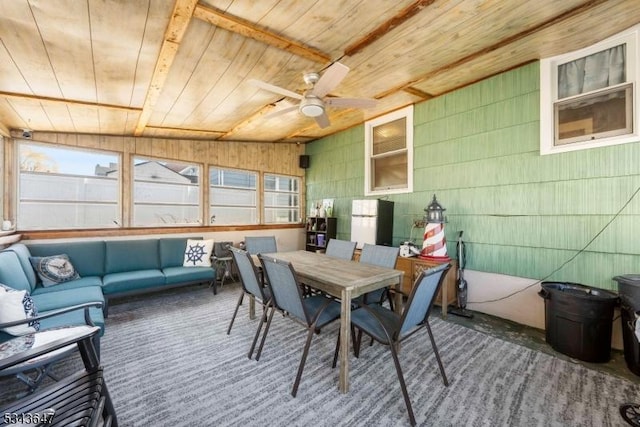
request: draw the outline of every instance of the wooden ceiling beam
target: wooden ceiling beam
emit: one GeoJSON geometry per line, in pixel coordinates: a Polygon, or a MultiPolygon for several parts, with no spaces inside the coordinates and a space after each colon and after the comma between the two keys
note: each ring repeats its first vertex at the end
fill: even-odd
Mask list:
{"type": "Polygon", "coordinates": [[[420,90],[416,88],[410,86],[403,88],[403,92],[404,91],[410,94],[418,97],[424,100],[428,100],[434,98],[434,95],[428,93],[420,90]]]}
{"type": "Polygon", "coordinates": [[[185,128],[172,127],[154,126],[148,126],[144,129],[159,131],[181,132],[188,133],[195,133],[215,137],[213,138],[218,138],[226,133],[224,131],[210,130],[197,129],[185,128]]]}
{"type": "Polygon", "coordinates": [[[344,54],[348,56],[352,56],[371,44],[405,22],[418,13],[435,2],[435,0],[418,0],[405,8],[399,12],[394,16],[380,25],[372,31],[359,40],[351,44],[345,49],[344,54]]]}
{"type": "Polygon", "coordinates": [[[276,107],[276,103],[272,103],[264,106],[254,113],[245,118],[234,126],[234,127],[220,136],[220,139],[229,139],[232,135],[245,126],[249,124],[255,120],[262,117],[267,114],[273,111],[276,107]]]}
{"type": "Polygon", "coordinates": [[[437,75],[455,68],[505,46],[509,45],[530,35],[561,23],[561,22],[586,12],[591,9],[607,1],[608,0],[590,0],[548,20],[540,24],[501,40],[494,44],[480,50],[472,53],[452,63],[447,64],[422,76],[378,94],[373,98],[378,99],[383,98],[399,91],[407,91],[407,89],[416,84],[424,81],[437,75]]]}
{"type": "Polygon", "coordinates": [[[2,123],[0,123],[0,137],[6,137],[10,138],[11,136],[10,131],[8,127],[2,123]]]}
{"type": "Polygon", "coordinates": [[[150,118],[156,103],[163,88],[170,69],[176,56],[178,48],[180,44],[193,15],[198,0],[176,0],[171,19],[165,32],[164,38],[145,100],[144,105],[134,132],[134,136],[141,136],[150,118]]]}
{"type": "Polygon", "coordinates": [[[260,28],[250,22],[209,7],[198,4],[194,12],[193,16],[220,28],[224,29],[275,47],[318,63],[324,64],[331,61],[330,55],[311,47],[283,37],[279,35],[260,28]]]}
{"type": "Polygon", "coordinates": [[[141,108],[130,107],[126,106],[110,104],[90,102],[86,101],[72,100],[25,94],[20,94],[8,92],[0,92],[0,98],[34,101],[39,102],[45,102],[61,104],[66,106],[68,105],[84,107],[91,107],[113,109],[137,113],[142,112],[141,108]]]}

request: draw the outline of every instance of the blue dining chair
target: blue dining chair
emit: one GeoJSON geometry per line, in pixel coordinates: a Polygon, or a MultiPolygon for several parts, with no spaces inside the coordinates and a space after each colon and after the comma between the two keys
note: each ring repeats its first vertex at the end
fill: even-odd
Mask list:
{"type": "MultiPolygon", "coordinates": [[[[241,304],[245,295],[254,297],[263,307],[263,313],[260,319],[264,319],[267,309],[270,305],[271,295],[268,287],[264,286],[251,256],[248,252],[234,247],[229,247],[233,258],[239,273],[242,291],[239,297],[226,334],[229,335],[241,304]]],[[[260,320],[258,327],[247,358],[251,358],[263,325],[265,320],[260,320]]]]}
{"type": "MultiPolygon", "coordinates": [[[[359,262],[376,266],[393,269],[396,264],[399,251],[399,247],[377,245],[373,245],[365,243],[361,251],[359,262]]],[[[393,311],[393,302],[388,287],[367,293],[362,297],[367,304],[382,304],[386,298],[388,299],[390,307],[393,311]]],[[[359,304],[360,300],[358,299],[354,303],[359,304]]]]}
{"type": "Polygon", "coordinates": [[[339,318],[341,314],[340,304],[333,299],[320,295],[313,295],[304,299],[297,275],[291,263],[260,254],[258,255],[271,290],[273,306],[270,311],[262,340],[255,359],[258,360],[274,314],[276,310],[285,313],[287,317],[306,327],[307,331],[307,336],[291,395],[295,397],[298,389],[313,335],[323,327],[339,318]]]}
{"type": "MultiPolygon", "coordinates": [[[[448,382],[429,323],[429,316],[437,294],[445,276],[451,264],[442,264],[436,267],[423,271],[417,279],[401,315],[381,305],[365,304],[351,313],[351,322],[352,326],[370,336],[377,341],[389,347],[392,356],[411,423],[413,427],[416,423],[397,353],[397,345],[423,328],[427,329],[435,357],[445,386],[448,386],[448,382]]],[[[360,340],[353,343],[359,350],[360,340]]],[[[336,356],[334,355],[334,368],[336,363],[336,356]]]]}
{"type": "MultiPolygon", "coordinates": [[[[249,254],[256,255],[262,253],[273,253],[277,252],[277,245],[275,236],[245,236],[245,249],[249,254]]],[[[260,266],[259,268],[261,282],[265,283],[265,278],[260,266]]]]}
{"type": "Polygon", "coordinates": [[[272,253],[277,252],[277,245],[275,236],[245,236],[245,248],[248,253],[254,255],[262,253],[272,253]]]}
{"type": "Polygon", "coordinates": [[[355,251],[356,243],[354,242],[336,239],[330,239],[326,247],[325,254],[330,257],[348,260],[351,260],[355,251]]]}

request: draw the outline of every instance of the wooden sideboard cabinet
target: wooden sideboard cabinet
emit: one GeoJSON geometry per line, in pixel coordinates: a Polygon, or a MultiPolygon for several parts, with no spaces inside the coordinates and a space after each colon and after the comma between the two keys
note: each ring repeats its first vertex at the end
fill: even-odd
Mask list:
{"type": "MultiPolygon", "coordinates": [[[[417,278],[423,270],[434,267],[441,263],[430,261],[415,257],[402,257],[398,256],[396,263],[395,268],[404,272],[401,290],[404,294],[409,295],[417,278]]],[[[446,318],[449,305],[457,305],[457,299],[456,272],[457,266],[457,260],[450,260],[451,267],[445,277],[441,288],[436,298],[435,304],[441,306],[442,314],[442,318],[446,318]]],[[[360,257],[360,250],[356,250],[353,259],[358,261],[360,257]]]]}
{"type": "MultiPolygon", "coordinates": [[[[439,263],[434,261],[430,261],[414,257],[405,258],[399,256],[395,268],[404,272],[403,281],[401,289],[403,293],[408,294],[411,292],[414,282],[423,270],[439,265],[439,263]]],[[[442,317],[446,319],[448,306],[457,304],[457,298],[456,275],[457,263],[455,259],[450,261],[451,267],[445,277],[441,288],[436,298],[436,304],[441,306],[442,313],[442,317]]]]}

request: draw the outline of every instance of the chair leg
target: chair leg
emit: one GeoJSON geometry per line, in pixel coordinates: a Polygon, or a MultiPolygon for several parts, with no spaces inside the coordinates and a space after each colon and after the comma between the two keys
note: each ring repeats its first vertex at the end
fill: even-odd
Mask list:
{"type": "Polygon", "coordinates": [[[393,296],[391,292],[387,289],[384,293],[389,303],[390,309],[391,311],[395,311],[394,307],[393,296]]]}
{"type": "Polygon", "coordinates": [[[354,348],[354,355],[357,359],[359,356],[360,348],[362,336],[363,333],[361,329],[358,329],[357,337],[355,333],[353,334],[354,348]]]}
{"type": "MultiPolygon", "coordinates": [[[[255,360],[258,361],[260,358],[264,345],[267,336],[272,320],[273,316],[275,312],[275,307],[271,307],[271,311],[269,315],[261,341],[255,360]]],[[[264,313],[263,318],[266,319],[267,314],[269,306],[264,311],[264,313]]],[[[257,334],[255,339],[254,337],[254,342],[256,338],[257,340],[257,334]]],[[[255,341],[254,344],[255,346],[255,341]]]]}
{"type": "Polygon", "coordinates": [[[337,365],[337,361],[339,353],[340,345],[340,336],[341,338],[340,330],[339,330],[337,335],[338,335],[335,349],[334,354],[332,365],[332,369],[334,369],[337,365]]]}
{"type": "Polygon", "coordinates": [[[111,427],[118,427],[117,415],[116,414],[109,392],[107,388],[106,382],[103,382],[102,389],[103,387],[103,393],[102,393],[105,398],[105,408],[104,406],[105,419],[111,416],[111,427]]]}
{"type": "Polygon", "coordinates": [[[232,318],[228,327],[227,334],[228,336],[230,333],[233,325],[239,308],[243,301],[244,293],[245,292],[241,292],[240,296],[236,305],[232,318]]]}
{"type": "Polygon", "coordinates": [[[430,326],[428,320],[424,323],[426,323],[426,327],[429,335],[433,350],[436,357],[437,362],[439,366],[440,371],[443,378],[444,385],[447,386],[449,385],[448,380],[446,376],[444,368],[442,363],[440,357],[430,326]]]}
{"type": "Polygon", "coordinates": [[[389,346],[392,356],[396,370],[397,374],[401,387],[402,392],[408,412],[410,420],[411,425],[415,427],[416,423],[414,415],[404,379],[395,347],[392,342],[389,346]]]}
{"type": "Polygon", "coordinates": [[[311,341],[314,334],[314,330],[315,328],[313,324],[309,329],[307,338],[300,363],[294,384],[292,392],[292,397],[296,397],[297,392],[303,371],[306,361],[311,341]]]}

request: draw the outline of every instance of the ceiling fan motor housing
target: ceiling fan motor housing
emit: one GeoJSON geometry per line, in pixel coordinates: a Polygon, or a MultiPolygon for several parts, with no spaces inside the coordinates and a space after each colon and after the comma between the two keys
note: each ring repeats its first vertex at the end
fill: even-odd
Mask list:
{"type": "Polygon", "coordinates": [[[316,96],[311,94],[307,94],[301,102],[299,107],[299,111],[304,115],[308,117],[318,117],[324,113],[324,103],[321,99],[316,96]]]}

